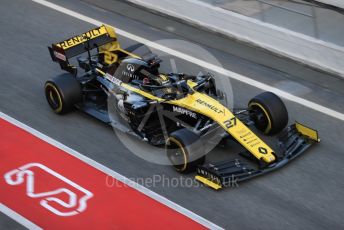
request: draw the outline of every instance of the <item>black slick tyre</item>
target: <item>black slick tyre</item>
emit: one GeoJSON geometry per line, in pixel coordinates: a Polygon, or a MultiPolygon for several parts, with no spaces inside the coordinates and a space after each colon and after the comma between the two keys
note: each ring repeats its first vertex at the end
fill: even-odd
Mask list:
{"type": "Polygon", "coordinates": [[[71,111],[74,107],[74,105],[82,101],[82,95],[81,88],[79,83],[72,75],[68,74],[64,74],[59,76],[58,76],[51,79],[46,82],[44,86],[46,99],[49,105],[55,113],[60,114],[64,114],[71,111]]]}
{"type": "Polygon", "coordinates": [[[198,135],[197,135],[185,128],[171,133],[166,143],[165,149],[166,149],[167,156],[175,170],[181,173],[187,173],[195,171],[199,165],[203,165],[205,161],[205,155],[203,151],[203,145],[200,140],[198,135]]]}
{"type": "Polygon", "coordinates": [[[250,100],[248,106],[250,110],[250,114],[251,118],[254,122],[257,129],[261,131],[267,135],[272,135],[280,132],[287,126],[288,122],[288,113],[285,105],[281,99],[278,96],[271,92],[265,92],[256,96],[250,100]]]}

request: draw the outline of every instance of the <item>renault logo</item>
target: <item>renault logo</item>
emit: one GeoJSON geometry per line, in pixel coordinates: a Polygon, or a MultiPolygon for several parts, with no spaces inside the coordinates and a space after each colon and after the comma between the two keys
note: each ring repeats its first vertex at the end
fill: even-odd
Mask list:
{"type": "Polygon", "coordinates": [[[261,154],[267,154],[268,153],[267,149],[263,147],[259,147],[258,149],[261,154]]]}

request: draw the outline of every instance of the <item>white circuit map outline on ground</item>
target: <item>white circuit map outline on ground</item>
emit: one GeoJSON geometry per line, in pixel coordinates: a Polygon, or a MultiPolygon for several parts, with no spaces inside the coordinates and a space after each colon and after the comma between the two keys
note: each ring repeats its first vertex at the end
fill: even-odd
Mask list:
{"type": "Polygon", "coordinates": [[[18,168],[10,171],[5,174],[4,177],[7,183],[12,186],[23,184],[26,178],[26,193],[28,197],[35,198],[44,198],[40,200],[40,204],[45,208],[57,215],[63,217],[76,215],[86,210],[87,206],[87,200],[93,197],[93,193],[87,190],[79,185],[68,179],[44,165],[39,163],[29,163],[18,168]],[[85,194],[85,195],[78,199],[76,193],[66,188],[60,188],[50,191],[39,193],[35,193],[35,176],[34,172],[29,169],[34,167],[37,167],[42,170],[64,182],[85,194]],[[50,202],[56,203],[60,205],[64,208],[73,209],[72,211],[67,212],[63,212],[58,210],[48,203],[50,202]],[[68,203],[54,196],[65,192],[69,196],[68,203]]]}

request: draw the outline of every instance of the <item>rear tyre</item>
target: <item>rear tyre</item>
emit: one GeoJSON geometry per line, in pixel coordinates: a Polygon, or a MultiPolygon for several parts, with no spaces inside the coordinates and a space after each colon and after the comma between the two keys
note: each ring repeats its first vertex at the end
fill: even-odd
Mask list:
{"type": "Polygon", "coordinates": [[[280,132],[287,126],[288,122],[288,113],[285,105],[279,97],[273,93],[269,92],[264,92],[251,99],[248,105],[250,110],[250,118],[254,121],[256,128],[262,132],[267,135],[272,135],[280,132]]]}
{"type": "Polygon", "coordinates": [[[171,163],[175,170],[181,173],[187,173],[195,171],[199,165],[203,165],[206,157],[203,151],[203,146],[200,140],[199,141],[199,136],[188,130],[189,129],[184,128],[176,131],[172,133],[166,142],[166,146],[165,147],[167,155],[171,163]]]}
{"type": "Polygon", "coordinates": [[[64,114],[70,111],[74,108],[74,105],[82,101],[82,93],[81,88],[79,83],[72,75],[68,74],[63,74],[47,81],[45,84],[45,95],[48,103],[54,112],[58,114],[64,114]]]}

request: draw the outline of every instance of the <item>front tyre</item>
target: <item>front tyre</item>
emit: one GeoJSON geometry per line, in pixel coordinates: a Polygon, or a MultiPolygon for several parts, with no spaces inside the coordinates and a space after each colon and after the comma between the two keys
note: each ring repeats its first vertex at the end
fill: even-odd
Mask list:
{"type": "Polygon", "coordinates": [[[197,135],[185,128],[176,131],[172,133],[166,142],[166,146],[165,147],[167,155],[171,163],[175,170],[181,173],[187,173],[195,171],[198,165],[204,164],[206,158],[203,150],[203,146],[200,140],[198,135],[197,135]]]}
{"type": "Polygon", "coordinates": [[[251,99],[248,105],[250,110],[250,116],[254,123],[257,129],[261,131],[267,135],[272,135],[280,132],[287,126],[288,122],[288,113],[285,105],[281,99],[278,96],[271,92],[264,92],[251,99]]]}
{"type": "Polygon", "coordinates": [[[45,84],[45,93],[46,99],[48,103],[54,112],[58,114],[64,114],[70,111],[74,108],[74,105],[82,101],[82,95],[81,88],[79,83],[72,75],[68,74],[63,74],[47,81],[45,84]]]}

